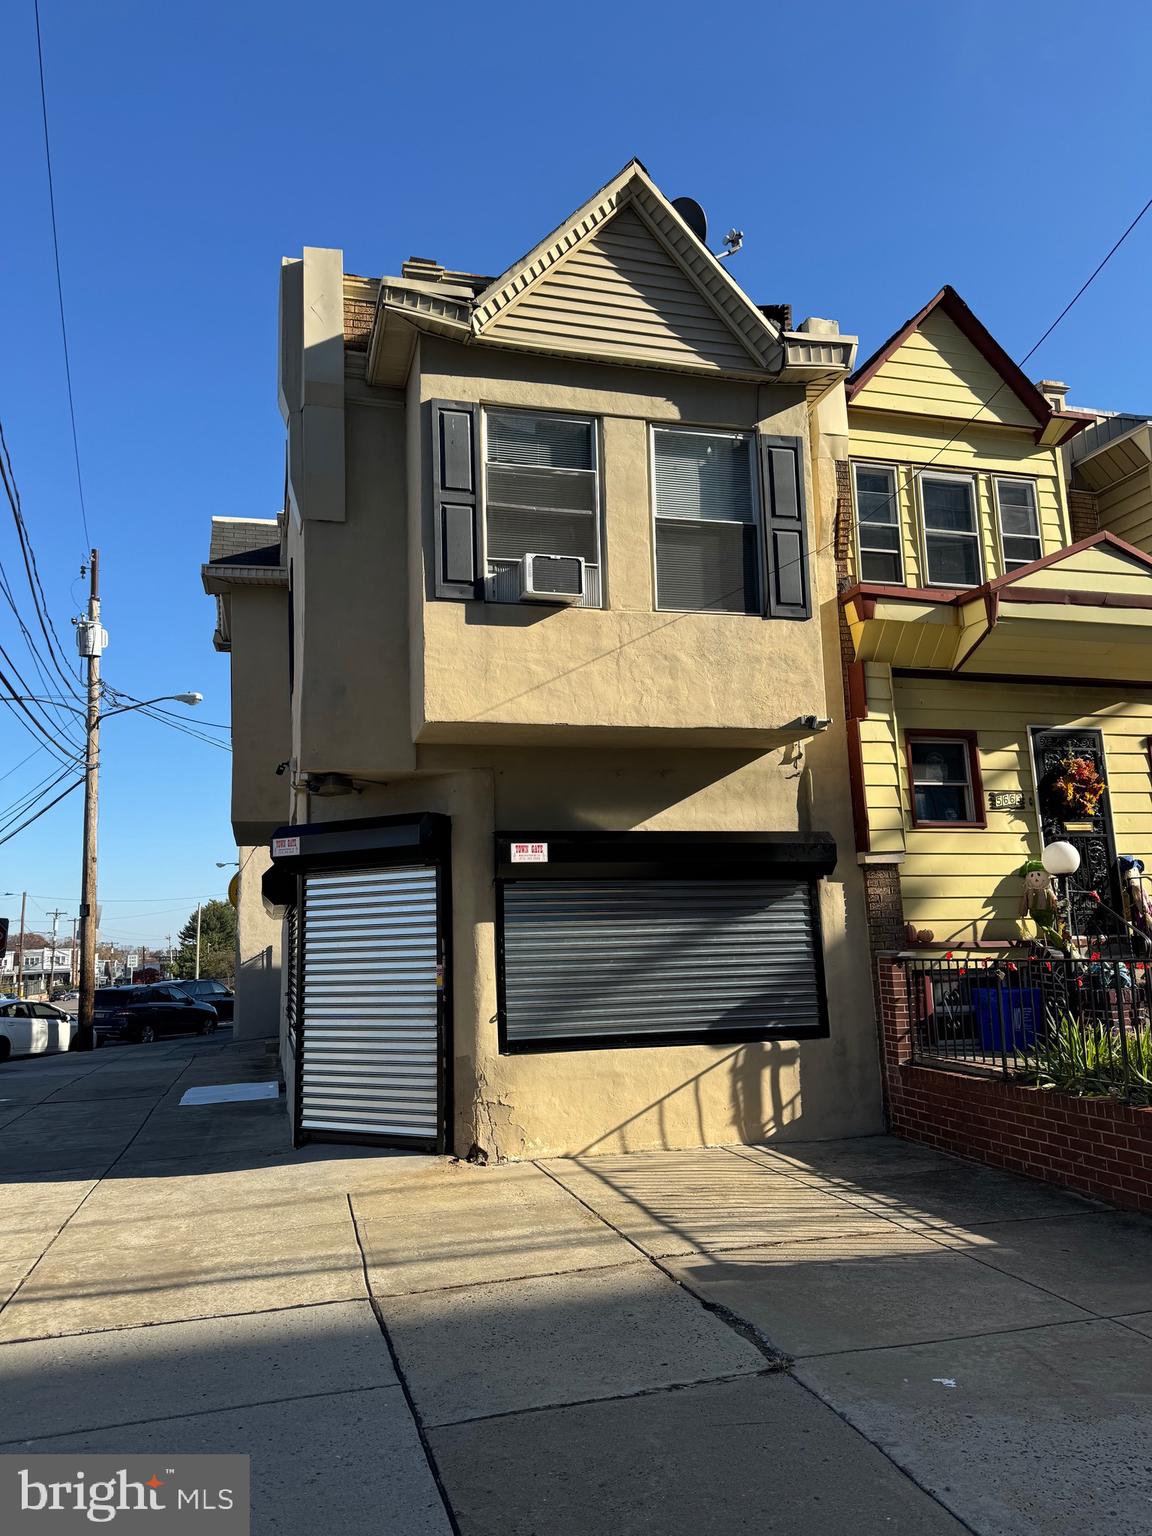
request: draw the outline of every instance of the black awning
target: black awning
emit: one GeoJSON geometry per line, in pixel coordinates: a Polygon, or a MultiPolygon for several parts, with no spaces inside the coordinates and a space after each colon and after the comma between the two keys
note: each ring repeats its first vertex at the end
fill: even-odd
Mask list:
{"type": "Polygon", "coordinates": [[[725,878],[787,876],[814,879],[832,874],[838,856],[835,840],[830,833],[759,832],[571,831],[499,832],[496,837],[496,870],[498,878],[535,879],[576,878],[584,874],[622,878],[725,878]]]}
{"type": "Polygon", "coordinates": [[[297,876],[319,866],[334,868],[402,863],[411,859],[433,860],[448,850],[450,833],[450,817],[434,813],[413,814],[283,826],[277,829],[271,840],[272,864],[262,877],[262,897],[268,910],[282,911],[297,901],[297,876]]]}

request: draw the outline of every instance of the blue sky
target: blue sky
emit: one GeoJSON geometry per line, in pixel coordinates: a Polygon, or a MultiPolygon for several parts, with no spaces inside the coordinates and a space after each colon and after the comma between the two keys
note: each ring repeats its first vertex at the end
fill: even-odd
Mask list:
{"type": "MultiPolygon", "coordinates": [[[[212,606],[198,583],[211,514],[273,516],[283,483],[283,437],[275,399],[275,315],[278,260],[305,244],[342,247],[347,271],[378,275],[415,253],[478,272],[500,271],[636,154],[670,197],[690,192],[707,207],[715,236],[737,224],[748,240],[731,269],[755,299],[839,319],[867,352],[946,282],[953,283],[1015,357],[1027,351],[1148,197],[1150,11],[1124,2],[1094,14],[1073,3],[861,4],[597,5],[557,12],[346,3],[326,10],[285,0],[159,6],[152,0],[41,0],[62,262],[83,473],[91,532],[103,555],[108,680],[138,697],[198,689],[204,720],[228,720],[227,661],[211,650],[212,606]]],[[[52,612],[68,643],[82,549],[54,283],[31,0],[10,0],[0,14],[0,112],[5,188],[0,297],[0,408],[52,612]]],[[[100,849],[105,935],[161,943],[199,897],[223,892],[231,856],[226,755],[131,714],[105,728],[100,849]]],[[[1147,365],[1152,214],[1028,368],[1070,382],[1072,403],[1152,412],[1147,365]]],[[[81,811],[77,794],[0,849],[0,891],[31,891],[30,921],[54,905],[75,912],[81,811]]],[[[52,762],[41,753],[0,781],[0,809],[48,775],[52,762]]],[[[0,773],[11,769],[34,745],[7,713],[0,724],[0,773]]],[[[0,527],[0,557],[16,585],[17,554],[10,520],[0,527]]],[[[3,615],[0,642],[16,656],[13,623],[3,615]]]]}

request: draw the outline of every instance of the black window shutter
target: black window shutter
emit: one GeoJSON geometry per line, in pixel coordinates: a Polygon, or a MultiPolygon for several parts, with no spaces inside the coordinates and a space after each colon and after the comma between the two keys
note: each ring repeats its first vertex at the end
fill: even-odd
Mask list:
{"type": "Polygon", "coordinates": [[[437,597],[465,600],[476,596],[479,574],[479,499],[478,408],[473,404],[435,400],[431,403],[435,560],[435,588],[437,597]]]}
{"type": "Polygon", "coordinates": [[[767,566],[767,615],[774,618],[807,619],[811,617],[811,593],[804,491],[803,438],[761,435],[759,439],[767,566]]]}

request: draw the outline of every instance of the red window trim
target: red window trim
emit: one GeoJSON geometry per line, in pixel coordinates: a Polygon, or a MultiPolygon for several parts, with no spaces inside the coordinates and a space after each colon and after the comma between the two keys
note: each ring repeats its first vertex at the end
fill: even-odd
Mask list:
{"type": "Polygon", "coordinates": [[[978,732],[945,729],[905,729],[905,756],[909,793],[909,805],[911,824],[914,829],[939,830],[986,830],[987,822],[979,760],[978,732]],[[917,818],[911,744],[918,740],[956,741],[965,744],[975,820],[922,820],[917,818]]]}

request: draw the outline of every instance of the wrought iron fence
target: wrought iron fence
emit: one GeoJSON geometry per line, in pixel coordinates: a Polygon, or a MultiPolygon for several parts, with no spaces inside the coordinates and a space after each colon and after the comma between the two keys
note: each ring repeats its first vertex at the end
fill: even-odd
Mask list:
{"type": "Polygon", "coordinates": [[[950,953],[943,955],[904,957],[913,1061],[965,1070],[991,1070],[999,1075],[1079,1094],[1108,1095],[1139,1103],[1152,1102],[1152,957],[1111,944],[1080,959],[1058,953],[950,953]]]}

